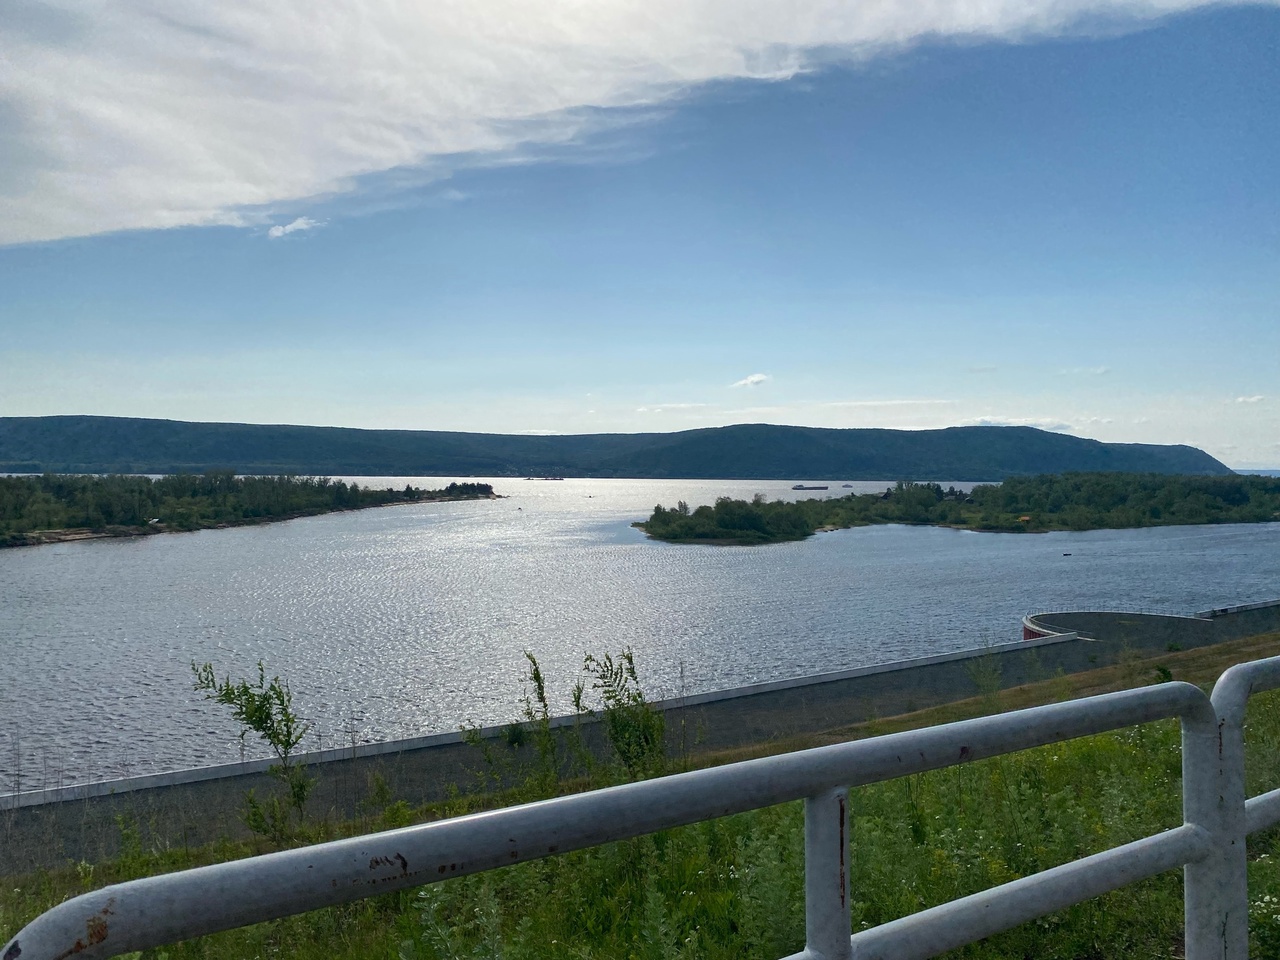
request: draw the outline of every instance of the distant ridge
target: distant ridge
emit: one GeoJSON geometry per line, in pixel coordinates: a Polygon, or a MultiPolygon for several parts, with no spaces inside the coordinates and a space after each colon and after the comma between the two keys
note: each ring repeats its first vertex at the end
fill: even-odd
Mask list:
{"type": "Polygon", "coordinates": [[[1223,475],[1234,472],[1202,450],[1184,445],[1115,444],[1022,427],[954,427],[936,430],[838,429],[749,424],[666,433],[541,436],[197,422],[89,416],[0,418],[0,472],[119,473],[165,473],[228,469],[247,474],[300,474],[342,476],[574,476],[585,477],[786,479],[790,478],[996,480],[1012,475],[1093,471],[1223,475]]]}

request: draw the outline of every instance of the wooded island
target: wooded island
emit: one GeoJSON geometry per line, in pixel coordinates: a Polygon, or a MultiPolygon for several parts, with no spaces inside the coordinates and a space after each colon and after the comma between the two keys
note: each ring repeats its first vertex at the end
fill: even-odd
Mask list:
{"type": "Polygon", "coordinates": [[[143,476],[42,475],[0,477],[0,547],[253,524],[389,504],[494,498],[492,486],[486,483],[451,483],[443,489],[427,490],[407,485],[402,489],[376,489],[325,478],[286,476],[236,476],[232,471],[208,471],[202,474],[181,474],[155,479],[143,476]]]}
{"type": "Polygon", "coordinates": [[[934,483],[902,482],[880,494],[849,495],[841,498],[767,502],[762,494],[749,501],[721,498],[691,511],[684,501],[669,509],[658,505],[648,520],[634,524],[655,539],[677,542],[748,545],[803,539],[820,530],[889,523],[926,524],[984,531],[1035,532],[1188,524],[1280,521],[1280,478],[1256,476],[1215,477],[1109,473],[1072,473],[1009,478],[1000,484],[977,485],[968,493],[934,483]]]}

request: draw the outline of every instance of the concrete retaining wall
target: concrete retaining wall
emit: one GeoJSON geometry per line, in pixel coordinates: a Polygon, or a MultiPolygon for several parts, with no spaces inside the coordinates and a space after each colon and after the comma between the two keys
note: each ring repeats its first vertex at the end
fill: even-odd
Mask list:
{"type": "Polygon", "coordinates": [[[1025,618],[1024,625],[1034,630],[1049,633],[1076,632],[1082,637],[1111,641],[1130,645],[1136,649],[1189,649],[1280,630],[1280,599],[1206,611],[1185,617],[1114,611],[1040,613],[1025,618]]]}
{"type": "MultiPolygon", "coordinates": [[[[878,666],[760,684],[656,703],[666,715],[668,749],[673,754],[726,749],[836,728],[880,716],[890,716],[969,697],[985,692],[1115,663],[1126,649],[1153,652],[1194,647],[1280,629],[1279,603],[1210,617],[1163,617],[1121,613],[1067,613],[1034,615],[1028,621],[1051,635],[1020,642],[878,666]]],[[[136,825],[147,847],[195,845],[246,832],[240,820],[246,790],[267,794],[278,788],[262,760],[0,798],[0,873],[10,874],[82,860],[95,861],[114,856],[120,849],[120,822],[136,825]]],[[[367,812],[375,791],[419,805],[480,787],[492,773],[476,747],[452,733],[303,755],[318,779],[311,803],[316,815],[349,818],[367,812]]],[[[500,765],[513,778],[532,757],[532,746],[512,747],[506,726],[482,731],[500,765]]],[[[588,747],[602,757],[608,752],[599,725],[584,718],[556,718],[552,724],[562,735],[575,724],[588,747]]]]}

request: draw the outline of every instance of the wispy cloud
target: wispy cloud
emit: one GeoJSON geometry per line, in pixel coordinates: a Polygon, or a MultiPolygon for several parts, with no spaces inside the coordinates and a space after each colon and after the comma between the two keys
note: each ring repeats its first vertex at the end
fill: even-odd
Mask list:
{"type": "Polygon", "coordinates": [[[872,400],[830,401],[822,402],[818,406],[835,408],[848,407],[854,408],[865,407],[925,406],[953,404],[955,401],[944,399],[880,399],[872,400]]]}
{"type": "Polygon", "coordinates": [[[117,0],[107,3],[50,2],[7,5],[1,42],[0,115],[4,115],[6,149],[0,162],[0,243],[18,243],[123,230],[199,225],[264,225],[271,210],[309,198],[353,192],[374,173],[419,186],[463,166],[529,157],[556,145],[580,148],[592,134],[624,121],[647,118],[697,85],[726,79],[791,77],[831,58],[864,59],[928,38],[1021,40],[1059,34],[1087,20],[1138,23],[1206,4],[1208,0],[949,0],[921,4],[820,0],[798,6],[785,0],[618,0],[607,2],[493,0],[474,4],[331,0],[165,0],[117,0]]]}
{"type": "Polygon", "coordinates": [[[307,217],[299,217],[287,224],[272,226],[267,232],[268,238],[277,239],[298,231],[307,231],[322,225],[321,222],[307,217]]]}
{"type": "Polygon", "coordinates": [[[755,387],[771,379],[769,375],[761,373],[753,373],[742,379],[729,385],[734,388],[749,387],[755,387]]]}
{"type": "Polygon", "coordinates": [[[662,403],[649,406],[643,406],[636,408],[636,413],[661,413],[668,410],[692,410],[706,408],[710,404],[698,402],[680,402],[676,403],[662,403]]]}
{"type": "Polygon", "coordinates": [[[1239,396],[1234,399],[1234,402],[1238,404],[1254,404],[1262,402],[1267,398],[1263,395],[1253,395],[1251,396],[1239,396]]]}
{"type": "Polygon", "coordinates": [[[1110,373],[1110,368],[1103,365],[1097,366],[1076,367],[1059,370],[1058,374],[1064,376],[1102,376],[1110,373]]]}

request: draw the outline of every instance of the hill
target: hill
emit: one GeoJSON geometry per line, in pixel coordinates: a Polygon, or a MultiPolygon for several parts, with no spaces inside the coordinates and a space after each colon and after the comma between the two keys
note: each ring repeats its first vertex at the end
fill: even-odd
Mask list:
{"type": "Polygon", "coordinates": [[[667,433],[540,436],[197,422],[89,416],[0,418],[0,472],[167,473],[228,469],[244,474],[298,474],[344,476],[514,476],[537,475],[609,477],[784,479],[788,478],[998,480],[1007,476],[1070,472],[1125,472],[1224,475],[1233,471],[1201,450],[1183,445],[1114,444],[1022,427],[954,427],[936,430],[836,429],[750,424],[667,433]]]}

